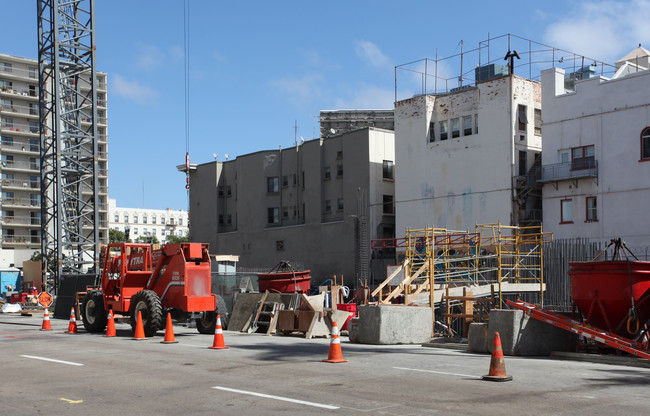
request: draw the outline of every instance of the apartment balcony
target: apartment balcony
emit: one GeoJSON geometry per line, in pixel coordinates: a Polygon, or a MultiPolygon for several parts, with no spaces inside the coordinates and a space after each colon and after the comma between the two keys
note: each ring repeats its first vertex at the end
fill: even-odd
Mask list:
{"type": "Polygon", "coordinates": [[[4,117],[8,117],[12,118],[19,117],[37,121],[39,120],[39,112],[38,107],[31,107],[14,103],[12,104],[0,104],[0,114],[4,117]]]}
{"type": "Polygon", "coordinates": [[[29,216],[1,216],[0,221],[3,227],[20,228],[24,228],[39,229],[41,225],[41,222],[40,218],[33,217],[29,216]]]}
{"type": "Polygon", "coordinates": [[[4,210],[11,209],[15,209],[26,208],[34,210],[41,210],[40,198],[36,199],[16,197],[2,197],[0,200],[0,204],[4,210]]]}
{"type": "Polygon", "coordinates": [[[7,122],[6,119],[0,124],[0,132],[14,136],[28,137],[37,139],[40,138],[39,128],[13,122],[7,122]]]}
{"type": "Polygon", "coordinates": [[[560,163],[548,165],[543,165],[538,171],[538,182],[545,183],[572,180],[576,180],[586,178],[598,178],[598,160],[591,160],[583,163],[560,163]]]}
{"type": "Polygon", "coordinates": [[[0,151],[4,154],[21,154],[27,156],[40,157],[40,148],[39,144],[34,143],[30,143],[29,139],[21,139],[15,138],[18,140],[4,140],[0,141],[0,151]]]}
{"type": "Polygon", "coordinates": [[[36,175],[40,174],[40,165],[36,162],[22,161],[4,160],[0,160],[0,171],[6,171],[23,172],[31,174],[36,175]]]}
{"type": "Polygon", "coordinates": [[[19,247],[32,247],[36,248],[40,247],[41,240],[40,236],[14,236],[9,235],[5,236],[2,236],[2,246],[19,247]]]}
{"type": "Polygon", "coordinates": [[[14,190],[20,191],[27,190],[36,191],[40,191],[40,182],[27,180],[6,179],[2,179],[0,182],[3,191],[16,191],[14,190]]]}
{"type": "Polygon", "coordinates": [[[38,84],[38,70],[36,69],[37,63],[34,63],[34,69],[27,69],[13,66],[8,68],[4,66],[0,68],[0,75],[5,79],[18,80],[33,84],[38,84]]]}
{"type": "Polygon", "coordinates": [[[0,97],[7,98],[12,100],[16,98],[24,99],[28,101],[37,102],[39,101],[38,92],[33,90],[32,91],[28,90],[19,91],[8,88],[2,88],[0,91],[0,97]]]}

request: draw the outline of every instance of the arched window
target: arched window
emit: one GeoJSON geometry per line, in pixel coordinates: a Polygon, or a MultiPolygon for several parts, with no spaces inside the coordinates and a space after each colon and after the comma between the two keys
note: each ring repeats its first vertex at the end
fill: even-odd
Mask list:
{"type": "Polygon", "coordinates": [[[641,136],[641,160],[650,159],[650,127],[647,127],[642,131],[641,136]]]}

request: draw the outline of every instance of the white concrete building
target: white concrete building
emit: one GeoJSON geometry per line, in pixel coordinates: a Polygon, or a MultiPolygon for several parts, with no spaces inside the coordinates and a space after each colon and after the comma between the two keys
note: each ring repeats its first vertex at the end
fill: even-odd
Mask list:
{"type": "Polygon", "coordinates": [[[531,191],[535,185],[527,181],[541,153],[541,88],[540,83],[516,76],[498,75],[491,79],[444,93],[421,95],[395,103],[396,179],[396,235],[401,238],[407,229],[419,229],[430,226],[455,230],[474,230],[475,224],[500,222],[505,225],[522,225],[539,222],[540,218],[541,200],[531,191]]]}
{"type": "MultiPolygon", "coordinates": [[[[0,267],[22,267],[22,263],[41,249],[41,207],[40,140],[38,74],[38,61],[4,54],[0,54],[0,152],[2,161],[0,169],[2,247],[0,258],[0,267]]],[[[98,182],[96,189],[99,200],[99,236],[101,244],[108,242],[108,193],[107,74],[98,72],[97,94],[98,134],[98,182]]],[[[91,125],[82,119],[82,127],[91,125]]]]}
{"type": "Polygon", "coordinates": [[[544,229],[554,233],[555,238],[571,238],[580,237],[607,240],[620,237],[631,247],[650,247],[650,217],[647,212],[650,201],[650,72],[650,51],[639,47],[616,63],[617,73],[610,79],[600,76],[575,81],[573,89],[565,88],[565,73],[563,69],[552,68],[542,72],[544,145],[542,170],[544,229]]]}
{"type": "Polygon", "coordinates": [[[188,223],[189,221],[188,212],[183,210],[173,210],[169,208],[162,210],[138,208],[130,208],[118,207],[115,199],[109,199],[109,210],[110,228],[116,230],[124,232],[129,229],[129,238],[134,241],[141,237],[147,238],[155,236],[161,244],[166,243],[171,235],[182,237],[187,237],[189,232],[188,223]]]}
{"type": "Polygon", "coordinates": [[[262,151],[241,156],[226,162],[213,162],[202,164],[191,170],[190,206],[192,240],[210,243],[210,252],[214,254],[232,254],[240,256],[239,267],[269,268],[286,259],[311,270],[313,284],[317,284],[334,275],[344,276],[346,282],[353,283],[369,273],[377,279],[384,278],[386,269],[380,252],[371,260],[370,239],[394,237],[394,135],[392,131],[369,127],[323,139],[312,140],[284,149],[262,151]]]}

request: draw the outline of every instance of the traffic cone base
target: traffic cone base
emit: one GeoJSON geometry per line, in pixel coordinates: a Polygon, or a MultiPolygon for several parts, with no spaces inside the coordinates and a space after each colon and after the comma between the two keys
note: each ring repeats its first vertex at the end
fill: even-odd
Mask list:
{"type": "Polygon", "coordinates": [[[168,311],[166,326],[166,329],[164,339],[164,340],[160,342],[164,344],[179,343],[175,339],[175,337],[173,331],[173,327],[172,322],[171,315],[168,311]]]}
{"type": "Polygon", "coordinates": [[[490,374],[482,376],[482,380],[493,381],[510,381],[513,379],[512,376],[507,375],[505,365],[501,342],[499,333],[495,331],[491,359],[489,373],[490,374]]]}
{"type": "Polygon", "coordinates": [[[217,315],[215,333],[214,337],[213,346],[207,348],[210,349],[227,349],[230,347],[225,346],[224,336],[223,335],[220,317],[220,315],[217,315]]]}
{"type": "Polygon", "coordinates": [[[336,321],[334,321],[332,327],[330,348],[329,350],[328,359],[321,361],[331,363],[338,363],[349,362],[343,359],[340,345],[340,341],[338,329],[336,321]]]}
{"type": "Polygon", "coordinates": [[[78,330],[76,321],[76,317],[74,307],[72,307],[71,310],[70,320],[68,330],[64,333],[70,334],[74,334],[78,333],[78,330]]]}
{"type": "Polygon", "coordinates": [[[139,310],[137,316],[135,332],[133,340],[144,340],[146,339],[142,322],[141,312],[139,310]]]}
{"type": "Polygon", "coordinates": [[[49,316],[49,312],[47,308],[45,308],[44,313],[41,330],[44,331],[48,331],[52,330],[49,316]]]}
{"type": "Polygon", "coordinates": [[[105,336],[108,337],[115,337],[116,335],[116,331],[114,317],[111,310],[109,310],[108,315],[108,319],[107,328],[105,336]]]}

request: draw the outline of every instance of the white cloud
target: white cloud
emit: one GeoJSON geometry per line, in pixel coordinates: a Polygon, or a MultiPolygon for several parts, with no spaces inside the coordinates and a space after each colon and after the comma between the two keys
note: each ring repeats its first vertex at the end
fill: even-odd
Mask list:
{"type": "Polygon", "coordinates": [[[359,58],[365,61],[371,65],[378,68],[391,67],[393,66],[390,59],[380,50],[378,46],[373,43],[369,41],[362,40],[356,42],[355,50],[359,58]]]}
{"type": "Polygon", "coordinates": [[[392,109],[394,105],[394,90],[390,89],[383,89],[378,87],[365,85],[354,91],[353,96],[349,98],[341,98],[335,101],[335,108],[340,109],[392,109]]]}
{"type": "Polygon", "coordinates": [[[134,62],[136,66],[140,69],[147,70],[151,70],[156,68],[160,66],[164,63],[165,59],[165,55],[157,46],[151,45],[140,44],[136,45],[137,51],[134,62]]]}
{"type": "Polygon", "coordinates": [[[157,91],[148,86],[141,84],[134,80],[128,80],[117,74],[112,74],[109,86],[111,88],[111,92],[117,95],[133,101],[141,105],[150,104],[155,103],[159,94],[157,91]]]}
{"type": "Polygon", "coordinates": [[[313,98],[320,95],[321,91],[320,85],[323,80],[322,74],[309,74],[311,75],[306,75],[301,78],[291,77],[287,77],[270,81],[272,85],[290,97],[297,104],[303,104],[313,100],[313,98]]]}
{"type": "Polygon", "coordinates": [[[650,0],[610,1],[582,1],[562,19],[548,26],[544,36],[546,43],[575,53],[610,62],[620,58],[633,49],[640,43],[650,44],[650,27],[646,17],[650,15],[650,0]]]}

